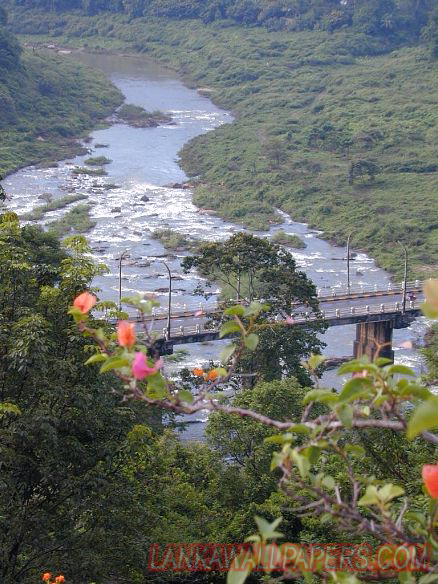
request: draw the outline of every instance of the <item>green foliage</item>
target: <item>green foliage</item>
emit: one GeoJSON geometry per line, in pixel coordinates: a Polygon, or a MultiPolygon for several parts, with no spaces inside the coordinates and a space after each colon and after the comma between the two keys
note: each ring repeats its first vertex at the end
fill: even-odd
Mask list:
{"type": "Polygon", "coordinates": [[[111,160],[104,156],[98,156],[96,157],[91,157],[85,160],[85,164],[91,166],[103,166],[111,163],[111,160]]]}
{"type": "Polygon", "coordinates": [[[109,115],[122,100],[121,94],[100,74],[89,70],[68,59],[55,56],[46,52],[32,51],[23,54],[17,40],[0,25],[0,128],[2,132],[2,143],[0,149],[0,174],[4,174],[26,165],[43,161],[49,161],[74,155],[80,151],[80,146],[74,140],[109,115]]]}
{"type": "Polygon", "coordinates": [[[78,205],[69,211],[60,219],[50,222],[48,226],[49,231],[58,237],[66,235],[73,232],[80,233],[85,233],[91,230],[97,223],[90,218],[90,205],[78,205]]]}
{"type": "Polygon", "coordinates": [[[282,245],[296,249],[303,249],[307,246],[302,239],[298,236],[294,234],[288,234],[282,230],[278,230],[280,231],[276,231],[272,238],[272,242],[278,244],[282,245]]]}
{"type": "MultiPolygon", "coordinates": [[[[252,350],[240,360],[240,372],[255,374],[257,378],[267,380],[280,379],[285,375],[294,375],[303,383],[309,382],[309,378],[301,363],[302,357],[318,352],[322,345],[316,335],[322,329],[320,324],[311,324],[301,328],[287,326],[285,319],[291,312],[295,304],[307,307],[308,311],[318,311],[318,306],[315,288],[303,272],[297,270],[295,261],[291,253],[273,242],[245,233],[239,233],[224,242],[207,243],[200,246],[197,255],[186,257],[181,264],[186,272],[195,267],[207,281],[207,287],[219,284],[222,288],[222,297],[226,298],[225,303],[230,302],[230,296],[250,303],[257,299],[267,305],[261,314],[257,315],[257,343],[250,338],[246,339],[245,345],[252,350]],[[277,325],[273,319],[279,319],[277,325]]],[[[224,317],[236,315],[244,319],[248,316],[250,309],[237,306],[225,311],[224,317]]],[[[238,331],[235,322],[227,320],[221,331],[224,335],[238,331]]],[[[225,351],[225,357],[232,348],[231,347],[225,351]]]]}
{"type": "Polygon", "coordinates": [[[81,175],[94,176],[98,177],[102,176],[106,176],[108,174],[106,170],[102,168],[94,168],[80,167],[76,167],[72,170],[72,174],[77,176],[81,175]]]}
{"type": "Polygon", "coordinates": [[[205,23],[227,20],[245,26],[263,26],[272,31],[284,29],[291,31],[322,29],[330,31],[347,27],[373,35],[405,38],[416,37],[427,20],[428,12],[433,5],[432,0],[398,2],[394,0],[364,0],[340,3],[334,0],[314,0],[303,2],[292,0],[284,0],[276,2],[269,0],[131,0],[104,2],[100,0],[9,0],[8,4],[40,9],[62,11],[80,8],[85,14],[92,15],[102,11],[119,12],[126,13],[130,18],[149,17],[162,17],[179,20],[184,19],[202,19],[205,23]]]}
{"type": "Polygon", "coordinates": [[[153,238],[158,240],[166,249],[175,250],[192,250],[198,248],[199,242],[183,234],[169,228],[161,228],[153,231],[152,236],[153,238]]]}
{"type": "Polygon", "coordinates": [[[24,214],[20,217],[24,220],[34,221],[41,220],[46,213],[56,210],[61,209],[67,206],[72,203],[82,200],[87,199],[86,195],[77,194],[73,195],[67,195],[48,202],[47,204],[38,206],[32,209],[31,211],[24,214]]]}
{"type": "Polygon", "coordinates": [[[129,104],[124,104],[117,112],[117,117],[123,121],[134,127],[152,127],[171,122],[172,117],[160,111],[148,112],[141,107],[129,104]]]}

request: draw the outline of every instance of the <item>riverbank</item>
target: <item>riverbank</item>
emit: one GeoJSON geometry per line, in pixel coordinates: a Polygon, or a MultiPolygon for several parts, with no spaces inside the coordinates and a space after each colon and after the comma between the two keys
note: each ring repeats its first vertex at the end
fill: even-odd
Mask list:
{"type": "MultiPolygon", "coordinates": [[[[56,42],[102,50],[138,51],[179,71],[192,86],[208,88],[209,96],[215,103],[232,111],[237,116],[233,123],[196,138],[183,148],[181,155],[182,165],[187,174],[198,179],[193,201],[199,206],[215,210],[220,216],[253,228],[264,228],[277,219],[275,209],[279,208],[296,218],[324,230],[324,238],[342,245],[352,231],[351,246],[369,252],[381,266],[401,277],[403,253],[396,241],[401,240],[409,249],[410,277],[424,278],[437,273],[438,241],[438,212],[435,201],[438,184],[438,144],[434,138],[438,127],[436,110],[438,83],[438,62],[432,62],[423,47],[405,48],[386,54],[385,49],[376,39],[346,32],[332,34],[321,32],[288,33],[212,25],[186,20],[183,28],[175,21],[135,19],[109,14],[92,17],[63,14],[62,18],[51,14],[43,26],[57,31],[56,42]],[[375,169],[370,175],[366,172],[374,163],[375,169]]],[[[28,33],[37,29],[38,13],[13,11],[12,20],[15,30],[28,33]]]]}
{"type": "Polygon", "coordinates": [[[31,165],[53,166],[60,160],[72,157],[85,152],[84,147],[79,143],[79,139],[85,139],[89,131],[100,125],[123,101],[123,96],[102,74],[47,51],[26,51],[21,58],[20,66],[9,72],[4,81],[0,83],[4,96],[8,91],[10,112],[3,109],[1,119],[5,118],[2,130],[2,142],[0,150],[0,174],[7,175],[21,168],[31,165]]]}

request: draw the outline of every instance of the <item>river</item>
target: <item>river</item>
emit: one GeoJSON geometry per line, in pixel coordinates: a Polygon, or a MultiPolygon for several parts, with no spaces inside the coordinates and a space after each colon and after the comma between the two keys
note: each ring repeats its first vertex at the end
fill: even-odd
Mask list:
{"type": "MultiPolygon", "coordinates": [[[[151,237],[151,230],[166,227],[205,240],[223,240],[242,228],[202,212],[191,203],[191,191],[164,186],[188,179],[178,164],[178,152],[187,141],[202,133],[214,130],[219,125],[232,122],[231,115],[215,106],[210,100],[184,85],[175,73],[150,62],[143,57],[129,57],[76,53],[65,57],[79,59],[88,65],[101,69],[124,94],[128,103],[139,105],[150,111],[159,110],[170,113],[175,123],[155,128],[135,128],[121,124],[92,132],[88,155],[60,162],[57,168],[43,169],[29,167],[9,176],[4,184],[7,192],[11,197],[9,207],[21,215],[43,202],[37,198],[43,193],[50,193],[54,199],[69,193],[85,194],[92,205],[91,215],[98,224],[88,235],[95,259],[108,264],[110,274],[97,279],[96,283],[102,290],[101,298],[118,300],[118,258],[126,249],[130,255],[123,263],[123,295],[138,292],[155,293],[162,304],[166,304],[168,284],[167,274],[162,262],[164,258],[177,278],[174,284],[173,305],[176,309],[195,302],[193,292],[199,280],[194,274],[181,274],[180,262],[185,253],[169,254],[163,246],[151,237]],[[104,168],[109,174],[105,177],[72,176],[73,165],[84,166],[84,160],[90,155],[95,156],[104,155],[113,161],[104,168]],[[102,186],[109,182],[119,186],[108,191],[102,186]],[[106,144],[107,148],[95,148],[95,144],[106,144]]],[[[318,237],[320,233],[284,214],[284,223],[258,235],[269,238],[280,228],[305,240],[306,248],[293,253],[298,264],[321,289],[345,286],[346,274],[345,250],[331,245],[318,237]]],[[[413,366],[419,372],[423,367],[421,358],[416,350],[397,347],[403,341],[420,342],[425,329],[424,319],[417,319],[409,329],[394,332],[395,361],[413,366]]],[[[383,284],[390,281],[389,275],[377,267],[372,259],[359,252],[352,265],[352,284],[383,284]]],[[[351,356],[355,325],[329,329],[323,336],[327,346],[324,352],[330,356],[351,356]]],[[[184,364],[192,366],[216,357],[220,349],[220,342],[186,346],[184,364]]],[[[45,224],[63,215],[67,209],[47,213],[41,223],[45,224]]],[[[335,372],[327,372],[324,377],[325,384],[340,386],[335,372]]],[[[190,428],[189,437],[201,437],[203,423],[190,428]]]]}

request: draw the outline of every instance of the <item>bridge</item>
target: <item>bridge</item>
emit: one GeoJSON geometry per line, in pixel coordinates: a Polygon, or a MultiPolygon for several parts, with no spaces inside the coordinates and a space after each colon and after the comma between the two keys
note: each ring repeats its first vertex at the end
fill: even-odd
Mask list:
{"type": "MultiPolygon", "coordinates": [[[[389,284],[385,287],[369,286],[359,286],[347,288],[334,288],[328,291],[318,291],[318,298],[320,305],[320,313],[309,312],[304,306],[297,303],[291,307],[291,316],[286,323],[285,318],[276,317],[272,323],[282,323],[286,326],[302,326],[314,322],[325,322],[329,327],[356,324],[356,337],[353,348],[354,357],[366,355],[372,360],[378,352],[380,356],[393,359],[392,340],[393,330],[408,327],[421,313],[420,306],[423,301],[423,282],[417,281],[404,284],[389,284]]],[[[219,340],[219,331],[207,324],[213,316],[220,314],[222,309],[217,302],[207,302],[189,306],[185,305],[167,311],[161,308],[145,318],[152,330],[160,334],[157,344],[162,354],[172,354],[175,345],[219,340]]],[[[140,317],[132,315],[131,320],[140,322],[140,317]]]]}

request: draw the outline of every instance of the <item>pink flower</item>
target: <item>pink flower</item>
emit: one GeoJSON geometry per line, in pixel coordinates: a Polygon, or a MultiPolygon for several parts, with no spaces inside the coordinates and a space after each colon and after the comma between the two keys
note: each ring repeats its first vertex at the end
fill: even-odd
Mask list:
{"type": "Polygon", "coordinates": [[[285,320],[286,323],[290,325],[293,324],[294,324],[295,321],[293,317],[291,316],[287,316],[285,320]]]}
{"type": "Polygon", "coordinates": [[[151,375],[155,373],[162,367],[163,363],[161,357],[151,368],[148,364],[146,356],[140,352],[136,352],[132,366],[132,373],[135,379],[142,380],[147,376],[151,375]]]}
{"type": "Polygon", "coordinates": [[[72,304],[84,314],[88,313],[91,309],[95,305],[97,300],[95,296],[87,292],[84,292],[77,296],[72,304]]]}

